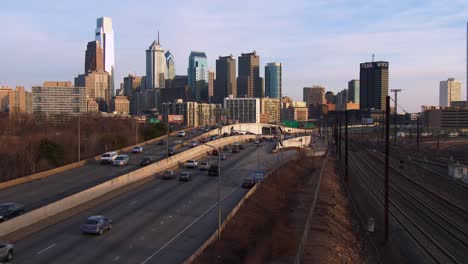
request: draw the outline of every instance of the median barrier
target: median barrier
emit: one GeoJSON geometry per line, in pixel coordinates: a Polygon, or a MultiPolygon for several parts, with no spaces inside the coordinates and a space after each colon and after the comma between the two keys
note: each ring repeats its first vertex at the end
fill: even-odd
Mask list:
{"type": "MultiPolygon", "coordinates": [[[[62,199],[7,221],[0,224],[0,238],[39,222],[70,209],[88,202],[98,197],[153,175],[160,172],[179,165],[181,161],[184,162],[189,159],[206,155],[212,148],[205,145],[201,145],[192,148],[163,160],[162,160],[120,176],[85,190],[62,199]]],[[[218,148],[225,145],[255,137],[252,135],[243,135],[223,138],[212,141],[208,144],[218,148]]]]}
{"type": "MultiPolygon", "coordinates": [[[[89,163],[98,161],[102,154],[83,160],[52,169],[25,176],[0,183],[0,190],[4,189],[18,185],[41,179],[46,178],[50,176],[76,168],[80,167],[89,163]]],[[[149,140],[142,142],[138,144],[115,150],[114,151],[118,152],[123,151],[127,151],[132,149],[136,146],[142,146],[156,142],[167,137],[167,135],[159,137],[149,140]]],[[[171,136],[177,135],[178,131],[176,131],[169,134],[171,136]]],[[[181,148],[178,144],[175,149],[181,148]]]]}

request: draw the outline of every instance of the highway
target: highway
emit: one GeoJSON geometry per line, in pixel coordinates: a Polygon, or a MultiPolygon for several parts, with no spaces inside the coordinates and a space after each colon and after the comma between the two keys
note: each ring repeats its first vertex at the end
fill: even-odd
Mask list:
{"type": "MultiPolygon", "coordinates": [[[[89,163],[83,166],[50,176],[46,178],[11,187],[6,189],[0,190],[0,203],[5,202],[14,202],[24,204],[26,211],[30,211],[84,190],[129,172],[134,170],[140,168],[139,164],[143,156],[148,155],[156,155],[158,160],[166,158],[166,145],[161,146],[155,142],[150,144],[143,146],[144,150],[142,154],[132,154],[129,152],[123,152],[118,154],[128,154],[130,158],[129,164],[121,167],[115,167],[109,164],[105,165],[100,164],[99,161],[89,163]]],[[[169,137],[169,143],[175,143],[182,140],[186,142],[191,138],[201,134],[201,130],[194,130],[190,135],[188,132],[184,138],[173,136],[169,137]]],[[[179,152],[188,148],[183,147],[175,151],[179,152]]]]}
{"type": "MultiPolygon", "coordinates": [[[[217,177],[207,176],[207,172],[192,168],[194,179],[190,182],[179,182],[178,179],[166,180],[155,179],[130,191],[17,242],[15,246],[16,257],[13,263],[180,263],[190,256],[200,245],[214,233],[217,227],[217,177]],[[102,236],[82,235],[78,228],[89,215],[101,214],[113,219],[113,229],[102,236]]],[[[239,153],[224,152],[227,157],[222,166],[222,180],[221,189],[223,214],[224,218],[245,194],[247,190],[239,187],[245,177],[250,176],[259,164],[262,170],[273,167],[281,158],[281,154],[270,154],[274,143],[267,143],[257,150],[253,143],[244,143],[246,148],[239,153]],[[260,164],[256,163],[259,156],[260,164]]],[[[210,156],[203,159],[213,164],[217,163],[216,156],[210,156]]],[[[294,152],[284,152],[284,158],[288,159],[293,156],[294,152]]],[[[177,172],[188,170],[184,168],[177,172]]]]}

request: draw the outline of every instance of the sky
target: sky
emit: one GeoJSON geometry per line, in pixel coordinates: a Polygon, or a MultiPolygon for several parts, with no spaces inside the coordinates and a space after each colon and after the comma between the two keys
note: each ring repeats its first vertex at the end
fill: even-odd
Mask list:
{"type": "Polygon", "coordinates": [[[84,72],[84,56],[87,42],[93,40],[97,17],[107,16],[112,18],[115,40],[116,84],[123,82],[123,77],[131,74],[145,75],[145,51],[156,37],[159,29],[161,45],[175,56],[176,74],[187,74],[188,56],[192,50],[205,51],[208,57],[210,68],[215,69],[215,61],[218,57],[232,54],[236,57],[242,53],[255,50],[260,57],[260,72],[263,77],[265,64],[269,62],[282,62],[283,94],[302,102],[302,88],[306,86],[321,85],[335,93],[347,87],[347,82],[352,79],[359,79],[359,64],[373,59],[388,61],[390,66],[389,89],[402,89],[397,102],[408,112],[420,111],[420,105],[438,105],[439,81],[454,77],[462,82],[462,99],[466,99],[466,48],[468,9],[468,0],[408,0],[404,1],[368,0],[235,0],[158,0],[110,1],[16,0],[2,2],[0,10],[0,85],[29,87],[42,84],[44,80],[73,81],[74,77],[84,72]]]}

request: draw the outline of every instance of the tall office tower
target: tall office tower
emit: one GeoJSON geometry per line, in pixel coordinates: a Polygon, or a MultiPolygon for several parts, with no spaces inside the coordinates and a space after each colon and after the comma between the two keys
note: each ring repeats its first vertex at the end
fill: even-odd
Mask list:
{"type": "Polygon", "coordinates": [[[110,103],[112,98],[110,88],[110,77],[109,73],[101,69],[101,70],[90,72],[87,74],[82,74],[75,78],[75,87],[86,87],[86,94],[88,99],[93,99],[97,101],[99,105],[99,111],[106,112],[110,111],[110,103]]]}
{"type": "Polygon", "coordinates": [[[304,87],[303,90],[303,101],[307,103],[307,105],[317,105],[324,104],[325,102],[325,88],[321,86],[315,85],[311,87],[304,87]]]}
{"type": "Polygon", "coordinates": [[[242,98],[259,98],[263,97],[264,93],[262,85],[262,78],[259,77],[259,71],[260,57],[256,55],[255,51],[251,53],[242,53],[238,58],[238,73],[239,75],[237,79],[237,97],[242,98]]]}
{"type": "Polygon", "coordinates": [[[208,93],[208,80],[209,82],[207,57],[205,53],[206,52],[192,51],[189,57],[188,78],[188,83],[192,90],[192,97],[198,102],[203,101],[207,101],[208,93]]]}
{"type": "Polygon", "coordinates": [[[96,41],[98,41],[103,52],[104,70],[108,72],[110,76],[110,83],[111,97],[113,97],[115,93],[114,86],[115,63],[114,52],[114,34],[112,26],[112,19],[108,17],[102,17],[97,19],[97,27],[95,33],[96,41]]]}
{"type": "Polygon", "coordinates": [[[265,95],[266,97],[275,98],[281,98],[282,92],[282,63],[273,62],[272,63],[268,63],[265,67],[265,95]]]}
{"type": "Polygon", "coordinates": [[[165,88],[165,79],[167,66],[164,51],[161,46],[159,40],[159,32],[158,35],[158,39],[154,41],[150,46],[148,50],[146,50],[146,83],[145,90],[152,90],[158,88],[165,88]]]}
{"type": "Polygon", "coordinates": [[[350,80],[348,83],[348,96],[347,101],[359,104],[360,100],[359,95],[360,97],[359,86],[359,80],[350,80]]]}
{"type": "Polygon", "coordinates": [[[214,70],[209,70],[208,73],[209,77],[208,84],[208,102],[212,103],[211,102],[213,98],[214,92],[214,90],[215,74],[214,70]]]}
{"type": "Polygon", "coordinates": [[[136,114],[136,103],[137,93],[141,91],[142,82],[143,78],[131,74],[126,77],[124,77],[124,84],[123,86],[124,94],[128,99],[130,103],[130,113],[132,114],[136,114]]]}
{"type": "Polygon", "coordinates": [[[224,102],[224,98],[229,97],[231,94],[234,98],[237,97],[236,64],[236,59],[231,55],[229,56],[220,56],[216,61],[216,77],[214,89],[214,94],[215,102],[220,103],[224,102]]]}
{"type": "Polygon", "coordinates": [[[379,61],[375,62],[366,62],[360,64],[360,109],[373,109],[384,110],[386,102],[386,96],[388,95],[389,79],[389,63],[385,61],[379,61]]]}
{"type": "Polygon", "coordinates": [[[175,75],[175,66],[174,57],[170,51],[167,51],[165,54],[167,71],[167,79],[173,79],[175,75]]]}
{"type": "Polygon", "coordinates": [[[444,81],[440,81],[439,104],[440,107],[446,107],[451,106],[451,102],[454,101],[461,101],[461,82],[452,78],[447,79],[449,80],[444,81]]]}
{"type": "Polygon", "coordinates": [[[88,42],[87,47],[85,54],[85,71],[84,73],[86,74],[93,71],[104,70],[104,58],[103,51],[100,45],[99,41],[90,41],[92,42],[88,42]]]}

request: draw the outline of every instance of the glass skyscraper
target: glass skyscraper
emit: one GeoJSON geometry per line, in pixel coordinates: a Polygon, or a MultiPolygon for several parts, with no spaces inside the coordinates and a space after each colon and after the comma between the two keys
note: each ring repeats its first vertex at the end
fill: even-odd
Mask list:
{"type": "Polygon", "coordinates": [[[271,98],[276,98],[280,99],[282,95],[282,63],[273,62],[272,63],[268,63],[265,67],[265,96],[271,98]]]}
{"type": "Polygon", "coordinates": [[[174,56],[169,52],[171,51],[167,51],[165,54],[167,69],[167,79],[173,79],[175,75],[175,69],[174,56]]]}
{"type": "Polygon", "coordinates": [[[208,66],[207,57],[205,52],[192,51],[189,57],[188,78],[188,83],[192,90],[192,98],[198,102],[203,101],[208,101],[208,83],[209,79],[208,72],[208,66]]]}
{"type": "Polygon", "coordinates": [[[95,34],[95,40],[99,41],[100,47],[103,51],[104,65],[104,70],[110,74],[110,82],[109,82],[111,93],[112,98],[115,94],[114,87],[114,74],[115,70],[114,51],[114,34],[112,26],[112,19],[108,17],[102,17],[97,19],[97,22],[95,34]]]}

